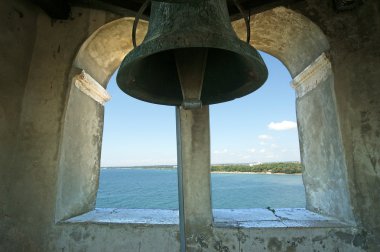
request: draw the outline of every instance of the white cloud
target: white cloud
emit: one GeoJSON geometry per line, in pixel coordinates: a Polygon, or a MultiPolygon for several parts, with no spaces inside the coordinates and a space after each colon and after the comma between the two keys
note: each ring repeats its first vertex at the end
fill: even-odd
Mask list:
{"type": "Polygon", "coordinates": [[[262,140],[266,141],[264,140],[269,140],[273,139],[273,137],[269,135],[262,134],[258,136],[258,139],[262,140]]]}
{"type": "Polygon", "coordinates": [[[269,129],[281,131],[282,130],[286,130],[293,129],[297,127],[297,123],[292,121],[283,121],[281,122],[271,122],[268,126],[269,129]]]}
{"type": "Polygon", "coordinates": [[[260,149],[259,153],[260,152],[261,153],[265,153],[266,151],[266,149],[260,149]]]}
{"type": "Polygon", "coordinates": [[[251,153],[255,153],[256,151],[257,150],[253,148],[249,150],[251,153]]]}

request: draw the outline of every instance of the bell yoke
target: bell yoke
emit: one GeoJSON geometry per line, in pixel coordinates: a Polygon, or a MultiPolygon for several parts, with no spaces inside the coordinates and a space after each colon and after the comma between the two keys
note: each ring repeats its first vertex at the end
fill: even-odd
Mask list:
{"type": "Polygon", "coordinates": [[[150,21],[147,34],[142,44],[135,48],[124,58],[117,75],[118,86],[127,94],[138,99],[153,103],[166,105],[181,106],[186,109],[197,108],[206,105],[229,101],[246,95],[256,90],[266,81],[268,74],[266,66],[258,52],[247,43],[240,40],[233,30],[229,17],[226,0],[220,0],[184,1],[176,0],[167,2],[152,1],[150,21]]]}

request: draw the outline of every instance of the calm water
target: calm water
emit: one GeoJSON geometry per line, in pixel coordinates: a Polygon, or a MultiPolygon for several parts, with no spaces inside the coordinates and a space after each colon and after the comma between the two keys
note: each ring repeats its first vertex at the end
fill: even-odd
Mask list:
{"type": "MultiPolygon", "coordinates": [[[[165,209],[178,209],[177,180],[177,175],[176,170],[150,169],[101,169],[99,191],[98,191],[96,207],[105,208],[142,208],[165,209]]],[[[265,208],[269,206],[273,208],[287,207],[305,207],[305,195],[301,175],[278,175],[256,174],[217,174],[213,173],[211,176],[212,188],[212,198],[213,208],[265,208]]]]}

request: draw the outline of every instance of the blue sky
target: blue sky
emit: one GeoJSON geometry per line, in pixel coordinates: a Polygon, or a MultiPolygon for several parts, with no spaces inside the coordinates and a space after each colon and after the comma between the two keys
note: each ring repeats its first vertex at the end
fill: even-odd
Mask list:
{"type": "MultiPolygon", "coordinates": [[[[289,161],[300,161],[298,135],[296,126],[295,103],[295,92],[289,85],[291,78],[289,72],[282,63],[275,58],[265,53],[261,53],[269,71],[269,77],[267,81],[260,89],[240,99],[210,106],[211,156],[211,163],[243,163],[289,161]]],[[[105,116],[101,162],[101,166],[153,165],[158,164],[176,164],[176,144],[175,111],[174,107],[151,104],[137,100],[123,93],[115,83],[115,73],[109,83],[107,90],[113,98],[105,105],[105,116]]]]}

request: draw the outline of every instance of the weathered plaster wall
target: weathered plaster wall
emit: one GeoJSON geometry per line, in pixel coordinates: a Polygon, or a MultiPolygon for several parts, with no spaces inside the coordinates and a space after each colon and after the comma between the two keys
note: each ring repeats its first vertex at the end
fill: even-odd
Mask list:
{"type": "MultiPolygon", "coordinates": [[[[294,77],[304,70],[310,64],[322,53],[329,49],[329,45],[327,39],[319,27],[304,16],[290,9],[283,7],[278,7],[252,16],[250,23],[251,27],[251,37],[250,44],[257,49],[270,54],[279,59],[288,69],[292,77],[294,77]]],[[[244,20],[238,20],[232,24],[238,36],[244,41],[246,37],[246,30],[244,20]]]]}
{"type": "Polygon", "coordinates": [[[83,93],[76,87],[73,84],[70,91],[65,114],[63,126],[63,132],[60,153],[58,180],[58,186],[56,212],[56,219],[57,221],[89,211],[95,206],[96,193],[98,189],[99,180],[101,143],[103,128],[103,119],[104,109],[102,105],[83,93]]]}
{"type": "MultiPolygon", "coordinates": [[[[330,79],[326,85],[330,87],[321,92],[313,91],[298,100],[296,105],[300,138],[301,157],[304,165],[304,180],[307,202],[307,208],[351,222],[354,220],[351,209],[350,196],[347,185],[347,179],[345,162],[337,117],[334,93],[332,89],[334,81],[330,79]]],[[[261,50],[273,55],[282,61],[292,75],[297,81],[298,89],[303,92],[319,81],[326,82],[327,75],[332,75],[331,70],[325,71],[324,66],[319,70],[320,63],[315,64],[315,60],[329,50],[329,42],[327,37],[317,25],[300,13],[284,7],[280,7],[257,14],[251,18],[252,37],[251,44],[261,50]],[[314,64],[314,69],[304,70],[314,64]]],[[[234,23],[234,27],[240,37],[244,38],[245,24],[241,20],[234,23]]]]}
{"type": "Polygon", "coordinates": [[[281,251],[292,252],[299,251],[303,252],[316,251],[337,251],[354,252],[365,251],[365,244],[363,245],[361,241],[353,245],[353,240],[361,240],[361,235],[350,229],[322,228],[305,229],[303,228],[270,228],[262,229],[258,228],[244,229],[232,229],[216,228],[214,231],[216,239],[210,248],[203,251],[244,251],[263,251],[276,252],[281,251]]]}
{"type": "MultiPolygon", "coordinates": [[[[102,26],[93,33],[82,45],[78,53],[74,63],[77,68],[83,69],[94,78],[102,85],[106,87],[109,79],[113,73],[119,66],[125,55],[133,49],[132,40],[132,29],[134,18],[128,17],[124,17],[108,23],[102,26]]],[[[141,43],[147,31],[148,22],[141,20],[136,30],[136,42],[138,46],[141,43]]]]}
{"type": "Polygon", "coordinates": [[[380,87],[379,83],[380,75],[380,2],[376,0],[363,1],[358,7],[353,10],[339,13],[335,12],[330,1],[313,1],[309,0],[296,6],[295,7],[319,26],[329,39],[330,47],[330,55],[334,76],[334,87],[341,134],[342,138],[353,210],[357,222],[367,230],[370,247],[369,251],[380,251],[380,217],[379,213],[380,209],[380,102],[380,87]]]}
{"type": "MultiPolygon", "coordinates": [[[[306,230],[303,228],[213,228],[213,238],[202,237],[194,237],[194,243],[197,243],[191,251],[214,252],[224,252],[265,251],[274,252],[285,251],[289,252],[302,251],[306,252],[313,251],[335,251],[356,252],[365,251],[365,246],[362,234],[348,228],[314,228],[306,230]]],[[[50,251],[147,251],[164,252],[179,251],[178,230],[178,226],[158,226],[142,225],[120,224],[108,224],[106,225],[86,223],[87,224],[65,224],[61,226],[57,243],[55,247],[50,247],[50,251]]]]}
{"type": "MultiPolygon", "coordinates": [[[[123,245],[138,249],[143,236],[146,251],[152,251],[158,241],[163,251],[178,246],[178,238],[174,228],[156,227],[133,227],[118,225],[55,224],[55,221],[76,212],[84,211],[92,207],[94,195],[90,190],[96,187],[96,179],[85,173],[97,170],[98,159],[89,160],[87,164],[79,153],[88,154],[74,141],[75,125],[67,125],[68,121],[79,122],[78,115],[72,114],[79,105],[97,115],[101,114],[101,108],[88,98],[70,86],[72,78],[78,71],[71,67],[78,50],[89,35],[104,23],[115,18],[103,12],[74,8],[71,19],[66,21],[54,21],[37,9],[22,1],[6,1],[0,3],[1,32],[0,47],[1,84],[0,89],[0,211],[0,251],[52,251],[64,248],[75,251],[103,248],[118,251],[123,245]],[[66,193],[75,194],[77,187],[66,189],[70,184],[64,178],[71,179],[70,170],[76,162],[85,166],[84,170],[74,170],[83,179],[94,179],[78,199],[79,204],[72,209],[61,208],[66,202],[66,193]],[[131,236],[124,242],[112,236],[121,238],[131,236]],[[78,153],[68,152],[71,145],[78,153]],[[69,100],[78,97],[77,101],[69,100]]],[[[237,230],[226,228],[214,228],[215,243],[209,243],[215,251],[237,250],[240,246],[249,251],[252,247],[269,250],[307,251],[311,247],[322,250],[339,248],[345,251],[356,251],[363,248],[372,251],[379,251],[380,223],[380,199],[380,166],[380,122],[379,49],[380,39],[379,2],[375,0],[366,1],[355,10],[342,13],[334,13],[331,1],[308,0],[293,6],[316,23],[328,37],[328,43],[322,38],[318,44],[308,46],[297,56],[297,48],[279,35],[279,40],[265,40],[280,52],[292,51],[293,56],[283,54],[283,60],[294,77],[330,46],[330,53],[334,76],[334,93],[328,90],[332,84],[324,84],[310,93],[317,105],[322,101],[328,104],[337,103],[339,120],[332,125],[340,130],[352,205],[357,223],[365,230],[358,235],[350,234],[350,230],[285,229],[249,229],[240,234],[237,230]],[[300,232],[306,236],[305,245],[289,246],[293,241],[299,243],[300,232]],[[309,48],[314,54],[305,59],[304,54],[309,48]],[[241,244],[242,239],[247,239],[245,245],[241,244]]],[[[100,121],[91,121],[84,117],[89,126],[78,127],[79,133],[90,129],[89,135],[93,137],[95,144],[90,154],[99,150],[100,132],[100,121]]],[[[283,10],[268,17],[297,17],[290,23],[304,20],[301,16],[283,10]]],[[[310,31],[311,38],[320,38],[321,33],[312,25],[300,27],[297,31],[310,31]]],[[[326,118],[333,116],[334,111],[329,108],[323,108],[326,118]]],[[[104,85],[111,73],[107,72],[99,82],[104,85]]],[[[309,38],[294,36],[299,43],[309,38]]],[[[326,129],[326,134],[336,136],[332,129],[326,129]]],[[[340,156],[339,147],[333,151],[340,156]]],[[[334,176],[338,176],[335,170],[330,170],[334,176]]],[[[288,30],[284,34],[292,35],[292,31],[288,30]]],[[[254,44],[258,37],[253,36],[254,44]]],[[[262,48],[266,45],[263,39],[262,48]]],[[[318,106],[313,111],[318,112],[318,106]]]]}
{"type": "Polygon", "coordinates": [[[12,152],[13,141],[16,137],[19,117],[21,109],[21,104],[25,85],[28,75],[28,69],[31,58],[35,38],[36,22],[36,17],[32,6],[20,4],[17,0],[14,4],[10,4],[10,1],[1,1],[0,6],[1,13],[0,20],[1,31],[0,42],[0,47],[7,50],[2,50],[0,60],[1,67],[0,76],[1,80],[0,93],[0,148],[0,164],[5,165],[9,159],[12,152]]]}
{"type": "Polygon", "coordinates": [[[66,104],[67,92],[70,83],[69,78],[75,56],[81,45],[90,34],[101,25],[115,17],[101,12],[82,9],[73,9],[72,18],[66,21],[60,21],[52,20],[37,8],[33,8],[23,1],[2,1],[0,10],[2,19],[1,52],[2,79],[1,90],[1,152],[7,155],[1,157],[1,207],[0,246],[3,251],[41,251],[46,246],[51,228],[54,224],[56,200],[59,150],[62,130],[62,122],[66,104]]]}
{"type": "Polygon", "coordinates": [[[179,248],[178,225],[161,225],[115,224],[101,224],[81,223],[79,224],[61,224],[57,227],[56,234],[56,243],[50,245],[49,251],[90,251],[94,252],[109,251],[139,251],[174,252],[178,252],[179,248]]]}
{"type": "MultiPolygon", "coordinates": [[[[68,100],[64,120],[64,127],[61,145],[60,156],[58,182],[58,193],[56,213],[56,220],[59,221],[83,213],[92,209],[95,204],[96,193],[98,188],[101,144],[101,140],[103,127],[103,118],[104,108],[98,103],[78,90],[73,84],[68,95],[68,100]]],[[[127,17],[110,22],[102,26],[91,34],[84,42],[81,46],[74,60],[74,66],[79,69],[83,69],[103,87],[107,86],[109,78],[117,68],[124,57],[132,48],[131,40],[130,36],[133,23],[133,19],[127,17]]],[[[141,42],[147,27],[147,22],[142,22],[137,30],[138,42],[141,42]]]]}
{"type": "MultiPolygon", "coordinates": [[[[317,205],[322,206],[322,212],[327,212],[333,210],[332,214],[337,214],[347,220],[351,218],[350,209],[351,207],[356,221],[369,231],[369,240],[372,236],[372,245],[369,249],[375,251],[379,250],[380,224],[380,217],[377,213],[380,209],[380,203],[378,199],[380,184],[379,174],[380,164],[380,126],[379,91],[380,19],[380,3],[375,0],[362,2],[357,8],[344,12],[335,11],[332,1],[309,0],[289,6],[296,12],[283,8],[277,8],[254,16],[251,22],[253,33],[251,41],[257,48],[276,56],[287,66],[293,77],[297,76],[307,66],[322,52],[327,52],[332,63],[333,79],[330,83],[333,92],[327,91],[329,95],[323,94],[323,90],[317,90],[309,96],[315,96],[308,102],[306,97],[298,102],[297,109],[303,113],[325,112],[321,118],[329,118],[328,121],[315,121],[331,129],[322,128],[319,130],[310,122],[306,124],[305,117],[300,119],[302,142],[307,145],[307,141],[314,141],[313,137],[321,137],[323,132],[332,138],[323,140],[320,145],[307,150],[312,155],[304,158],[309,160],[305,179],[312,178],[312,174],[316,175],[317,167],[316,162],[327,165],[332,177],[326,180],[331,182],[334,177],[341,176],[338,181],[324,186],[326,194],[324,199],[331,198],[325,202],[317,197],[312,191],[308,192],[314,186],[305,180],[308,197],[308,206],[314,209],[318,209],[317,205]],[[340,194],[348,187],[350,199],[340,194]],[[320,151],[318,157],[318,149],[322,150],[322,146],[329,146],[333,149],[320,151]],[[321,109],[322,102],[327,102],[332,106],[321,109]],[[339,120],[333,120],[331,126],[327,122],[333,118],[335,113],[339,120]],[[305,17],[311,20],[314,24],[305,25],[305,17]],[[271,34],[277,29],[283,30],[278,34],[271,34]],[[338,202],[332,203],[333,198],[340,198],[338,202]],[[338,154],[336,161],[331,154],[338,154]],[[330,157],[328,162],[321,157],[330,157]],[[333,188],[334,184],[338,185],[339,189],[333,188]],[[346,175],[348,181],[342,182],[346,175]],[[344,144],[339,147],[339,140],[344,144]],[[310,125],[309,133],[306,125],[310,125]],[[349,206],[345,203],[352,201],[349,206]],[[339,162],[343,158],[344,164],[339,162]],[[314,107],[312,100],[316,102],[314,107]]],[[[240,27],[240,31],[244,31],[244,22],[236,22],[235,27],[240,27]]],[[[319,174],[309,182],[320,178],[319,174]]],[[[240,36],[244,38],[244,32],[240,32],[240,36]]]]}
{"type": "Polygon", "coordinates": [[[12,228],[13,216],[12,210],[10,206],[12,199],[9,186],[15,182],[9,179],[11,173],[15,171],[11,164],[13,159],[17,159],[18,155],[13,151],[17,148],[18,138],[20,137],[19,126],[25,87],[28,76],[29,66],[32,56],[32,52],[34,45],[36,29],[36,17],[35,8],[29,4],[25,4],[20,1],[1,1],[0,4],[0,92],[0,251],[1,249],[1,244],[7,243],[11,236],[23,236],[17,230],[12,228]]]}
{"type": "MultiPolygon", "coordinates": [[[[307,209],[327,215],[334,216],[348,222],[354,221],[351,209],[350,195],[348,189],[346,168],[342,144],[333,93],[333,76],[331,71],[329,71],[322,82],[314,89],[301,97],[297,98],[297,119],[299,127],[299,135],[302,163],[304,167],[303,172],[303,178],[306,191],[306,205],[307,209]]],[[[327,74],[325,73],[315,73],[318,74],[327,74]]]]}

